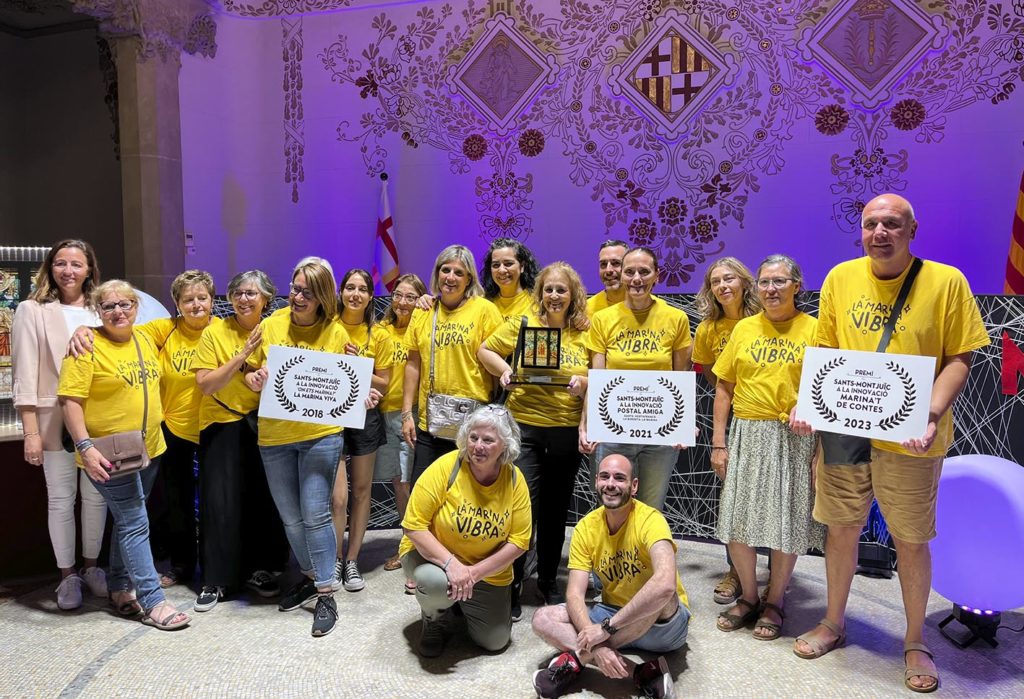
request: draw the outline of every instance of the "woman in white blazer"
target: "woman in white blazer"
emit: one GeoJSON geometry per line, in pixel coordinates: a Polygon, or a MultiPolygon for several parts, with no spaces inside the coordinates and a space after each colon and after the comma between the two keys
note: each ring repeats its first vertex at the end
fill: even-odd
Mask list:
{"type": "Polygon", "coordinates": [[[56,591],[58,606],[66,610],[81,607],[83,583],[96,596],[107,597],[105,574],[95,563],[100,551],[106,519],[106,503],[82,470],[76,467],[74,454],[62,448],[63,417],[57,398],[58,379],[69,338],[74,329],[81,325],[98,326],[100,321],[87,300],[100,278],[95,254],[89,243],[79,240],[68,239],[55,243],[35,275],[35,290],[16,309],[12,329],[13,401],[20,414],[24,435],[24,458],[28,463],[43,466],[48,491],[48,526],[57,564],[61,572],[61,581],[56,591]],[[82,553],[84,566],[80,573],[76,566],[76,534],[75,507],[78,491],[82,497],[82,553]]]}

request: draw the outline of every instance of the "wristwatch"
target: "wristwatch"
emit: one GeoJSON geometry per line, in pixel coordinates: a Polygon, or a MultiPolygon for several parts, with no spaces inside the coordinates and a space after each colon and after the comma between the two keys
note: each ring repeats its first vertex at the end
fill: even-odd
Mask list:
{"type": "Polygon", "coordinates": [[[611,625],[610,617],[604,619],[601,623],[601,627],[609,636],[613,636],[618,630],[615,626],[611,625]]]}

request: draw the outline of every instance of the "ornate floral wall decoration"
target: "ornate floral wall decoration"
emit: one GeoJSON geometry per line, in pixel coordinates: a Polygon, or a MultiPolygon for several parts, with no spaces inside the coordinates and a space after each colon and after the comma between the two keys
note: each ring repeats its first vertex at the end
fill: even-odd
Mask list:
{"type": "Polygon", "coordinates": [[[210,58],[215,58],[217,49],[216,40],[217,24],[210,15],[197,15],[190,24],[183,49],[188,53],[194,55],[200,55],[210,58]]]}
{"type": "Polygon", "coordinates": [[[223,0],[223,8],[225,12],[244,17],[273,17],[299,15],[307,13],[343,8],[349,6],[353,0],[267,0],[251,2],[243,0],[223,0]]]}
{"type": "Polygon", "coordinates": [[[395,148],[429,148],[445,153],[451,174],[474,177],[480,235],[528,238],[535,227],[530,218],[538,173],[531,160],[541,152],[562,154],[567,181],[586,192],[603,214],[605,233],[655,248],[662,258],[668,286],[690,282],[708,257],[725,251],[730,235],[743,228],[748,200],[759,192],[763,181],[786,168],[786,149],[795,129],[815,129],[830,147],[822,154],[834,178],[822,193],[834,197],[836,226],[852,235],[864,201],[880,191],[905,189],[911,162],[908,136],[922,146],[942,141],[948,115],[981,100],[1003,105],[1024,78],[1024,20],[1015,4],[979,1],[840,0],[836,2],[757,0],[535,0],[501,4],[467,1],[419,5],[410,20],[399,23],[392,12],[367,13],[364,26],[346,28],[317,55],[342,98],[365,104],[357,121],[337,124],[338,141],[357,144],[368,175],[379,175],[395,148]],[[486,70],[517,65],[515,79],[488,80],[486,70]],[[557,72],[541,79],[540,72],[557,65],[557,72]]]}
{"type": "Polygon", "coordinates": [[[305,148],[304,118],[302,99],[303,78],[302,73],[302,54],[303,50],[302,27],[302,18],[293,19],[282,18],[282,48],[284,59],[284,128],[285,182],[291,186],[291,201],[296,204],[299,199],[299,184],[304,181],[303,159],[305,148]]]}

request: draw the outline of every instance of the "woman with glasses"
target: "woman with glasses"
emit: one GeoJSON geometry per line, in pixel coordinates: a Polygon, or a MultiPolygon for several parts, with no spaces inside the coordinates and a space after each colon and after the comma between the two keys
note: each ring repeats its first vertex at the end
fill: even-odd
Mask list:
{"type": "Polygon", "coordinates": [[[213,323],[203,331],[191,366],[201,395],[198,413],[199,441],[199,527],[200,591],[192,607],[197,611],[207,612],[243,586],[263,598],[279,595],[279,585],[271,571],[282,571],[287,561],[287,542],[272,500],[257,441],[255,412],[261,397],[245,384],[243,371],[246,361],[262,341],[261,317],[266,306],[274,297],[276,288],[264,272],[250,269],[231,278],[226,291],[234,313],[219,323],[213,323]]]}
{"type": "Polygon", "coordinates": [[[501,317],[496,307],[482,297],[482,289],[476,277],[473,254],[465,246],[453,245],[442,250],[435,261],[430,287],[439,299],[432,310],[417,309],[413,314],[404,339],[408,353],[404,379],[401,417],[403,438],[415,450],[412,483],[432,463],[444,454],[456,449],[452,434],[455,425],[448,430],[435,427],[436,435],[429,432],[428,397],[429,392],[459,400],[487,403],[492,389],[491,378],[477,360],[477,351],[482,343],[501,324],[501,317]],[[413,405],[419,405],[418,422],[413,413],[413,405]]]}
{"type": "MultiPolygon", "coordinates": [[[[426,293],[426,286],[416,274],[407,274],[397,277],[390,304],[382,320],[376,327],[378,332],[388,333],[393,354],[390,380],[380,405],[386,428],[387,443],[378,450],[374,473],[375,480],[390,480],[394,489],[399,521],[404,517],[409,496],[413,456],[413,450],[402,437],[402,387],[408,353],[404,340],[417,299],[426,293]]],[[[395,555],[387,560],[383,566],[385,570],[397,570],[402,566],[397,551],[395,555]]],[[[406,592],[411,595],[415,590],[415,583],[407,580],[406,592]]],[[[414,421],[417,408],[413,405],[414,421]]]]}
{"type": "MultiPolygon", "coordinates": [[[[498,377],[500,385],[510,391],[507,404],[521,431],[521,454],[517,464],[525,476],[537,525],[537,587],[546,604],[559,604],[565,601],[556,580],[564,543],[566,520],[579,463],[579,427],[589,359],[582,332],[576,330],[577,323],[586,317],[586,291],[576,271],[564,262],[554,262],[540,271],[534,290],[532,308],[526,316],[528,328],[556,328],[560,331],[559,366],[558,370],[530,370],[532,375],[543,375],[559,381],[563,385],[513,384],[512,369],[504,358],[514,353],[519,339],[521,319],[512,317],[485,341],[478,352],[479,359],[491,374],[498,377]]],[[[524,574],[523,556],[514,565],[515,578],[512,590],[512,619],[517,622],[522,615],[519,597],[524,574]]]]}
{"type": "MultiPolygon", "coordinates": [[[[370,498],[377,450],[387,442],[384,420],[379,406],[367,411],[363,429],[348,428],[343,431],[344,451],[350,461],[349,471],[352,490],[351,513],[347,555],[343,555],[342,546],[347,517],[349,480],[342,457],[334,484],[332,499],[332,512],[337,541],[334,588],[353,592],[362,590],[365,585],[357,561],[370,517],[370,498]]],[[[345,354],[369,358],[374,361],[374,371],[371,380],[371,385],[383,395],[389,384],[393,361],[391,343],[388,334],[373,327],[373,279],[367,271],[360,269],[350,269],[342,279],[339,291],[339,320],[351,339],[345,346],[345,354]]]]}
{"type": "Polygon", "coordinates": [[[13,373],[13,404],[20,414],[24,438],[24,460],[30,464],[42,467],[47,487],[49,535],[61,579],[56,591],[58,608],[67,611],[82,606],[82,585],[86,585],[93,595],[105,598],[108,591],[104,571],[97,566],[106,522],[106,503],[82,469],[76,468],[74,455],[62,447],[63,416],[57,399],[57,387],[66,346],[73,329],[81,325],[95,326],[100,323],[89,296],[101,279],[95,253],[86,241],[67,239],[58,242],[50,249],[34,276],[34,288],[28,298],[17,305],[11,330],[13,373]],[[76,499],[81,493],[81,534],[84,569],[76,568],[76,499]]]}
{"type": "Polygon", "coordinates": [[[491,244],[485,257],[481,271],[481,277],[485,298],[495,304],[503,319],[518,318],[529,311],[533,302],[532,293],[539,268],[532,252],[519,241],[509,238],[496,238],[491,244]]]}
{"type": "MultiPolygon", "coordinates": [[[[268,482],[292,550],[303,575],[302,580],[280,599],[279,610],[292,611],[316,599],[311,633],[317,637],[331,633],[339,614],[333,595],[337,541],[331,514],[332,491],[343,444],[340,427],[335,426],[260,417],[258,439],[268,482]]],[[[245,382],[255,392],[263,391],[267,378],[266,361],[270,346],[276,345],[343,354],[351,339],[337,318],[337,301],[335,279],[329,268],[320,262],[308,261],[295,267],[291,279],[288,314],[273,315],[262,322],[262,340],[247,360],[245,382]]],[[[375,406],[381,394],[371,388],[366,408],[375,406]]]]}
{"type": "MultiPolygon", "coordinates": [[[[715,261],[707,268],[701,288],[697,295],[696,306],[702,318],[695,331],[692,358],[693,363],[700,367],[701,374],[713,388],[716,382],[713,367],[725,346],[733,329],[740,319],[756,314],[762,309],[756,293],[753,276],[743,263],[733,257],[724,257],[715,261]]],[[[718,582],[714,589],[714,601],[720,604],[731,604],[739,594],[741,584],[727,552],[729,570],[718,582]]]]}
{"type": "MultiPolygon", "coordinates": [[[[651,292],[660,275],[655,253],[646,247],[634,247],[623,256],[621,278],[627,292],[623,302],[598,312],[593,316],[586,342],[591,354],[591,367],[595,369],[674,371],[687,371],[691,368],[690,351],[692,343],[688,317],[683,311],[670,306],[651,292]]],[[[677,446],[608,443],[594,444],[586,440],[586,411],[582,412],[580,432],[580,449],[585,453],[595,453],[591,460],[592,470],[609,454],[623,454],[634,464],[639,480],[638,499],[659,510],[663,510],[671,476],[677,459],[677,446]]]]}
{"type": "Polygon", "coordinates": [[[110,550],[110,578],[111,602],[125,617],[143,612],[143,623],[166,631],[189,625],[191,619],[165,599],[152,558],[145,498],[158,472],[160,459],[166,447],[161,427],[160,369],[156,350],[144,334],[135,332],[133,327],[139,300],[133,287],[123,280],[111,280],[96,287],[92,293],[93,304],[100,312],[101,326],[95,336],[92,352],[84,356],[64,358],[58,390],[67,427],[78,454],[77,461],[106,501],[114,521],[110,550]],[[147,469],[124,476],[112,476],[110,463],[94,444],[92,439],[141,429],[145,438],[145,446],[151,462],[147,469]]]}
{"type": "Polygon", "coordinates": [[[453,615],[449,610],[458,602],[472,640],[487,651],[500,651],[508,645],[511,635],[510,605],[513,562],[530,546],[531,514],[528,489],[515,462],[520,452],[520,429],[505,408],[488,404],[472,412],[461,426],[456,439],[457,449],[432,462],[414,486],[402,525],[404,533],[399,550],[404,570],[416,583],[416,597],[422,612],[422,632],[417,651],[424,657],[437,657],[442,653],[453,615]]]}
{"type": "Polygon", "coordinates": [[[718,629],[732,632],[758,619],[753,634],[758,641],[778,638],[784,619],[784,595],[798,555],[823,546],[825,528],[812,520],[814,436],[798,436],[788,429],[788,416],[796,402],[805,348],[813,341],[818,320],[798,310],[795,299],[804,286],[800,267],[785,255],[770,255],[758,267],[756,284],[763,311],[738,322],[713,369],[717,377],[712,446],[712,467],[723,481],[716,537],[726,542],[740,581],[740,593],[735,605],[719,615],[718,629]],[[768,596],[763,606],[759,603],[755,571],[757,546],[770,548],[771,568],[768,596]],[[733,415],[726,442],[726,425],[731,411],[733,415]]]}

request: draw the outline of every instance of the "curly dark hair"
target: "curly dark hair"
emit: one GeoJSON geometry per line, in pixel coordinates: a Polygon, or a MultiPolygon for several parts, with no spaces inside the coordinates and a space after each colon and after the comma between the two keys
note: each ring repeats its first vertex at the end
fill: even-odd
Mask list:
{"type": "Polygon", "coordinates": [[[482,265],[480,273],[480,279],[483,286],[485,298],[490,299],[496,298],[501,293],[497,284],[493,279],[490,271],[493,252],[498,249],[509,248],[513,249],[515,256],[521,267],[521,275],[519,281],[520,288],[529,291],[533,289],[539,269],[533,253],[524,245],[517,240],[505,237],[494,239],[489,248],[482,265]]]}

